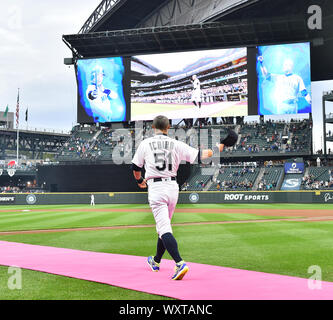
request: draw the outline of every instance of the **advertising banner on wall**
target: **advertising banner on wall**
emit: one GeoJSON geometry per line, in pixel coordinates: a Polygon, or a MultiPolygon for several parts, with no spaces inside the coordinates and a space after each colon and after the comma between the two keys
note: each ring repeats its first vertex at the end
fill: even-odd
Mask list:
{"type": "Polygon", "coordinates": [[[15,196],[0,196],[0,205],[5,204],[14,204],[15,202],[15,196]]]}
{"type": "Polygon", "coordinates": [[[296,174],[300,174],[304,172],[304,163],[292,162],[294,163],[285,163],[285,173],[296,174]]]}

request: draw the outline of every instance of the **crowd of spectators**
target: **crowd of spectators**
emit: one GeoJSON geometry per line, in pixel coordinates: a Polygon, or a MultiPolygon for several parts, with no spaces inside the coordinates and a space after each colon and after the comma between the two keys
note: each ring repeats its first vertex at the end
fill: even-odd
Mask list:
{"type": "MultiPolygon", "coordinates": [[[[216,69],[216,68],[197,74],[201,82],[202,96],[203,102],[210,103],[218,101],[228,101],[228,94],[242,94],[245,98],[247,95],[247,83],[246,79],[241,80],[241,78],[247,75],[246,65],[241,62],[238,66],[232,65],[216,69]]],[[[131,100],[138,103],[172,103],[183,104],[192,103],[191,98],[193,89],[193,85],[191,82],[191,76],[184,77],[181,75],[161,80],[154,81],[150,83],[134,83],[131,100]]]]}
{"type": "Polygon", "coordinates": [[[188,191],[188,189],[190,186],[191,185],[187,182],[186,182],[182,185],[181,190],[184,191],[188,191]]]}
{"type": "MultiPolygon", "coordinates": [[[[294,121],[290,123],[284,122],[275,122],[271,120],[264,123],[246,123],[240,126],[240,142],[231,148],[225,148],[224,152],[231,155],[238,152],[253,154],[257,154],[265,152],[279,152],[283,153],[290,152],[303,152],[311,150],[308,131],[310,120],[294,121]]],[[[121,137],[118,132],[116,137],[114,136],[115,130],[108,128],[98,129],[102,131],[95,140],[94,138],[97,128],[93,126],[88,137],[80,134],[82,129],[77,129],[65,144],[56,157],[58,159],[65,159],[104,160],[111,160],[115,146],[119,148],[120,157],[133,151],[136,145],[128,143],[130,138],[134,143],[135,132],[133,128],[126,132],[121,137]]],[[[145,139],[153,135],[153,131],[147,123],[142,134],[145,139]]],[[[208,117],[199,122],[199,128],[211,128],[211,123],[208,117]]],[[[195,147],[198,145],[191,140],[196,141],[194,137],[199,138],[196,134],[188,135],[186,143],[195,147]]],[[[193,123],[187,123],[184,125],[176,125],[175,129],[182,128],[186,130],[192,128],[193,123]]],[[[208,141],[204,147],[210,147],[211,136],[208,132],[208,141]]],[[[83,132],[87,133],[87,127],[83,132]]],[[[217,124],[221,125],[221,121],[217,124]]],[[[199,140],[201,143],[201,135],[199,140]]]]}
{"type": "Polygon", "coordinates": [[[253,183],[246,179],[244,181],[236,182],[231,180],[227,181],[219,181],[218,179],[216,187],[217,191],[221,191],[234,190],[240,189],[242,190],[246,189],[247,191],[252,189],[253,185],[253,183]]]}
{"type": "Polygon", "coordinates": [[[318,190],[326,188],[331,188],[329,187],[333,186],[333,173],[330,169],[328,172],[329,178],[327,179],[322,179],[318,180],[315,176],[310,174],[311,175],[304,176],[302,179],[302,185],[304,189],[311,190],[318,190]]]}
{"type": "MultiPolygon", "coordinates": [[[[152,92],[146,92],[144,96],[139,96],[132,97],[132,102],[139,103],[148,103],[179,104],[187,104],[192,103],[192,88],[181,87],[181,88],[174,89],[169,92],[162,93],[152,92]]],[[[221,85],[214,86],[202,89],[202,99],[204,103],[212,103],[220,101],[228,101],[228,94],[240,94],[247,95],[247,88],[246,83],[242,82],[238,82],[236,83],[221,85]]]]}
{"type": "Polygon", "coordinates": [[[267,182],[266,179],[264,179],[260,181],[258,185],[258,190],[261,191],[268,190],[272,190],[276,188],[277,184],[274,180],[274,182],[267,182]]]}
{"type": "Polygon", "coordinates": [[[0,189],[1,193],[20,193],[21,191],[22,190],[18,187],[14,186],[4,186],[0,187],[0,189]]]}
{"type": "Polygon", "coordinates": [[[227,175],[225,180],[221,180],[213,178],[212,181],[216,186],[216,190],[218,191],[235,190],[239,189],[246,190],[251,190],[253,186],[254,181],[248,180],[249,174],[253,174],[257,171],[255,167],[246,167],[234,169],[229,173],[226,173],[226,168],[222,166],[219,170],[219,176],[223,176],[227,175]],[[243,180],[242,177],[246,177],[243,180]]]}
{"type": "Polygon", "coordinates": [[[307,119],[300,121],[295,120],[289,123],[285,122],[274,122],[272,119],[264,123],[259,123],[245,124],[241,126],[239,134],[241,136],[239,144],[231,148],[226,148],[226,153],[240,152],[251,153],[251,154],[263,152],[297,152],[310,151],[311,145],[309,137],[311,134],[311,122],[307,119]]]}
{"type": "Polygon", "coordinates": [[[45,190],[41,188],[24,188],[16,186],[4,186],[0,187],[0,193],[45,193],[45,190]]]}
{"type": "Polygon", "coordinates": [[[291,122],[287,124],[287,128],[290,133],[292,133],[292,135],[291,139],[288,139],[286,146],[286,151],[294,152],[298,152],[303,151],[310,148],[312,125],[311,121],[302,120],[304,121],[296,122],[291,122]]]}
{"type": "Polygon", "coordinates": [[[203,190],[206,185],[205,184],[203,180],[199,181],[196,181],[195,186],[197,189],[201,189],[201,192],[203,190]]]}
{"type": "Polygon", "coordinates": [[[92,138],[94,137],[98,130],[95,125],[87,127],[80,126],[73,128],[71,137],[63,146],[55,158],[59,158],[68,156],[72,159],[74,154],[76,159],[83,159],[96,160],[100,153],[96,145],[96,140],[92,138]]]}

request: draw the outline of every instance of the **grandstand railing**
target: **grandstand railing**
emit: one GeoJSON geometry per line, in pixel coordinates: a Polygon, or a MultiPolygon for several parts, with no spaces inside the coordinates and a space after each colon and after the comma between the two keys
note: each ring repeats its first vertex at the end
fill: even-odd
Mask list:
{"type": "MultiPolygon", "coordinates": [[[[71,133],[71,130],[65,129],[44,128],[33,127],[29,127],[25,126],[27,127],[19,127],[19,131],[28,132],[39,133],[43,133],[43,134],[47,133],[52,134],[65,134],[67,135],[71,133]]],[[[0,127],[0,131],[17,131],[17,129],[1,128],[0,127]]]]}

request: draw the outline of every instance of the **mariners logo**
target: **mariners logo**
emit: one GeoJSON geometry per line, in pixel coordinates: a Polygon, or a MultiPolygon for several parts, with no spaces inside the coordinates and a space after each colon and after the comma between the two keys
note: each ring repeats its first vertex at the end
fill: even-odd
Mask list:
{"type": "Polygon", "coordinates": [[[37,200],[35,195],[33,194],[31,194],[26,197],[26,202],[31,205],[35,204],[37,200]]]}
{"type": "Polygon", "coordinates": [[[324,196],[325,203],[326,202],[333,200],[333,195],[329,194],[331,193],[326,193],[324,196]]]}
{"type": "Polygon", "coordinates": [[[16,171],[15,169],[7,169],[7,172],[10,177],[13,177],[15,175],[16,171]]]}
{"type": "Polygon", "coordinates": [[[196,193],[192,193],[191,195],[190,193],[189,200],[193,203],[197,203],[199,200],[199,195],[196,193]]]}

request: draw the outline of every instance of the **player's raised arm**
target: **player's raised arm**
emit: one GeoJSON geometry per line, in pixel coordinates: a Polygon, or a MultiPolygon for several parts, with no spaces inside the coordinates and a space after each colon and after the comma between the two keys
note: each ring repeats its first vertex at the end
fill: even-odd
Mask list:
{"type": "Polygon", "coordinates": [[[238,136],[236,132],[232,130],[228,130],[228,134],[227,137],[221,139],[220,143],[216,143],[216,146],[211,149],[206,149],[202,150],[201,155],[201,159],[205,159],[213,157],[213,156],[218,154],[224,150],[224,147],[230,147],[234,146],[237,142],[238,138],[238,136]]]}
{"type": "Polygon", "coordinates": [[[218,143],[215,145],[217,146],[212,149],[214,150],[210,149],[203,149],[201,152],[201,154],[200,159],[204,160],[205,159],[211,158],[215,154],[222,152],[224,148],[224,144],[220,144],[218,143]]]}
{"type": "Polygon", "coordinates": [[[303,97],[304,97],[306,101],[310,104],[312,103],[311,95],[310,94],[306,88],[303,80],[300,76],[299,79],[299,90],[302,96],[303,97]]]}
{"type": "Polygon", "coordinates": [[[266,66],[265,68],[263,56],[259,56],[258,59],[259,64],[260,62],[260,69],[264,77],[267,78],[269,77],[269,71],[268,73],[266,66]]]}
{"type": "Polygon", "coordinates": [[[190,163],[194,163],[196,159],[201,160],[207,159],[219,154],[223,151],[224,147],[229,147],[233,146],[237,143],[238,137],[237,133],[233,130],[229,130],[228,133],[227,137],[221,139],[220,143],[218,143],[212,148],[214,149],[205,149],[201,150],[201,152],[197,149],[191,147],[184,143],[183,143],[182,147],[180,151],[181,156],[181,160],[183,160],[190,163]]]}

